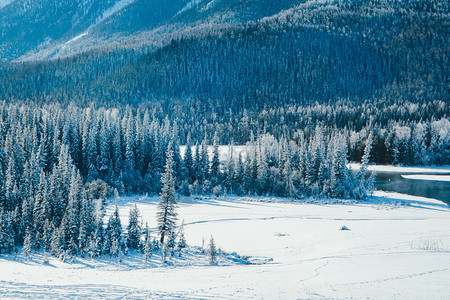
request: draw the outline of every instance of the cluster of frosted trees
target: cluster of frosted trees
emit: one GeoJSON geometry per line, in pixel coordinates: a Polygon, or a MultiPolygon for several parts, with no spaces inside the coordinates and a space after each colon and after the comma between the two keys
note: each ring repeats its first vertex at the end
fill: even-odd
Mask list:
{"type": "MultiPolygon", "coordinates": [[[[160,122],[152,118],[149,111],[134,111],[130,109],[120,112],[115,109],[82,109],[72,106],[64,109],[56,105],[41,108],[32,106],[2,105],[0,109],[0,215],[0,251],[10,252],[16,245],[24,245],[25,249],[37,250],[42,248],[53,255],[70,254],[89,254],[94,257],[103,254],[118,255],[123,244],[120,222],[116,211],[104,227],[105,202],[117,189],[117,193],[149,193],[167,195],[158,218],[160,222],[161,244],[169,243],[173,249],[174,232],[176,213],[171,207],[175,202],[175,192],[185,195],[196,194],[278,195],[292,197],[315,196],[367,198],[371,183],[365,180],[365,167],[356,175],[347,169],[347,145],[341,133],[335,132],[326,136],[319,126],[308,139],[303,133],[290,140],[283,138],[279,140],[268,134],[258,135],[239,154],[229,145],[227,158],[221,161],[216,135],[212,146],[207,147],[206,138],[201,145],[193,145],[189,143],[181,156],[176,123],[167,121],[160,122]]],[[[371,143],[369,138],[365,152],[365,166],[368,162],[371,143]]],[[[138,247],[134,242],[129,247],[138,247]]]]}
{"type": "MultiPolygon", "coordinates": [[[[173,162],[172,151],[169,147],[167,154],[167,162],[162,181],[163,187],[157,213],[159,240],[151,237],[148,226],[143,226],[137,205],[129,211],[129,224],[124,235],[117,205],[114,212],[109,216],[108,222],[104,225],[106,197],[109,195],[107,186],[98,181],[84,184],[80,173],[74,166],[68,154],[67,147],[63,146],[52,171],[46,180],[45,172],[41,169],[40,178],[34,182],[33,174],[26,168],[23,174],[24,178],[20,183],[20,188],[14,187],[11,192],[8,185],[3,187],[2,204],[0,208],[0,253],[10,253],[17,250],[16,246],[23,246],[23,253],[29,255],[34,252],[42,251],[62,259],[78,255],[94,258],[106,255],[113,257],[119,257],[127,254],[129,250],[143,253],[147,261],[154,251],[160,251],[164,261],[174,255],[176,250],[180,256],[181,251],[187,246],[182,227],[177,228],[176,199],[175,181],[173,171],[173,162]]],[[[7,183],[12,176],[7,176],[7,183]]],[[[35,165],[32,169],[39,168],[35,165]]]]}

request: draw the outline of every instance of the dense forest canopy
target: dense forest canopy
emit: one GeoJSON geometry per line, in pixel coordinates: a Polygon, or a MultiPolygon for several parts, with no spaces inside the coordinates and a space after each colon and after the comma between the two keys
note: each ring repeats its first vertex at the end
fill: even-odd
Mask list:
{"type": "Polygon", "coordinates": [[[75,103],[88,106],[91,102],[109,106],[178,99],[182,102],[199,101],[204,105],[217,107],[219,115],[223,111],[257,110],[267,106],[271,108],[287,104],[303,104],[317,101],[322,103],[344,98],[356,103],[366,101],[398,100],[399,96],[404,100],[419,102],[438,100],[448,101],[448,39],[449,25],[448,6],[440,1],[393,1],[387,2],[347,1],[332,1],[321,3],[306,3],[256,21],[203,25],[168,36],[159,48],[140,45],[91,48],[83,53],[50,61],[38,61],[27,63],[4,63],[0,65],[0,99],[9,101],[28,100],[43,102],[75,103]]]}

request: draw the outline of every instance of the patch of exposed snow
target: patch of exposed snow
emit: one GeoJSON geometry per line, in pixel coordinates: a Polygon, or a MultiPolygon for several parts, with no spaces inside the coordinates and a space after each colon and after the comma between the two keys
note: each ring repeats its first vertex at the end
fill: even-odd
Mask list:
{"type": "Polygon", "coordinates": [[[90,28],[97,25],[113,15],[127,6],[135,2],[137,0],[119,0],[119,1],[115,3],[112,7],[105,11],[102,16],[98,17],[96,21],[93,25],[90,26],[90,28]]]}
{"type": "MultiPolygon", "coordinates": [[[[450,166],[423,167],[406,167],[387,165],[371,165],[367,167],[369,171],[386,172],[409,173],[450,173],[450,166]]],[[[351,169],[355,170],[359,170],[361,165],[357,163],[349,163],[348,165],[351,169]]]]}
{"type": "Polygon", "coordinates": [[[409,179],[422,180],[441,181],[450,181],[450,175],[400,175],[404,178],[409,179]]]}
{"type": "Polygon", "coordinates": [[[87,35],[88,33],[89,32],[85,32],[73,38],[65,43],[63,47],[66,45],[67,45],[87,35]]]}
{"type": "Polygon", "coordinates": [[[0,0],[0,9],[6,6],[15,0],[0,0]]]}
{"type": "Polygon", "coordinates": [[[209,10],[211,8],[216,4],[217,0],[212,0],[210,1],[209,1],[205,7],[204,6],[203,11],[209,10]]]}
{"type": "Polygon", "coordinates": [[[176,15],[178,15],[191,8],[203,1],[204,0],[192,0],[186,4],[176,15]]]}

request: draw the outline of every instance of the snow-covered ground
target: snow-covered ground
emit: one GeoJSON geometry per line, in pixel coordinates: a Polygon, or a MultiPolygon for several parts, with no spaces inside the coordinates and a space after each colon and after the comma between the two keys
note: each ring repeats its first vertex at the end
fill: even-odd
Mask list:
{"type": "MultiPolygon", "coordinates": [[[[184,265],[176,266],[147,265],[136,258],[132,266],[105,259],[101,261],[79,260],[71,265],[51,259],[49,265],[42,265],[38,256],[29,261],[22,257],[0,256],[0,296],[8,298],[27,297],[31,298],[66,297],[124,298],[190,298],[194,299],[223,298],[257,298],[272,299],[327,298],[418,299],[447,299],[450,295],[450,210],[448,206],[436,200],[393,193],[377,192],[373,200],[360,204],[351,201],[329,202],[323,201],[306,203],[294,202],[273,198],[228,198],[220,199],[204,197],[183,198],[179,206],[179,216],[184,219],[186,239],[190,245],[199,246],[212,235],[222,250],[264,259],[274,259],[267,263],[254,265],[230,264],[215,266],[199,263],[189,266],[184,265]],[[343,224],[351,230],[345,231],[338,230],[343,224]]],[[[155,210],[158,198],[131,197],[118,199],[123,225],[127,224],[128,210],[136,203],[144,219],[151,227],[155,227],[155,210]]]]}

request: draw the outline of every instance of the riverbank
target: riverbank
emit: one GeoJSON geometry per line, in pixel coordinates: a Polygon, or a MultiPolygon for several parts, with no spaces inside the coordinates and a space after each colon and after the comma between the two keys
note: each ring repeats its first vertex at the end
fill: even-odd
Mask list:
{"type": "MultiPolygon", "coordinates": [[[[377,175],[374,184],[376,190],[393,192],[436,199],[440,200],[449,205],[450,205],[450,166],[428,167],[406,167],[379,165],[372,165],[368,167],[368,172],[376,172],[377,175]]],[[[351,163],[348,167],[356,173],[360,168],[360,164],[351,163]]]]}

